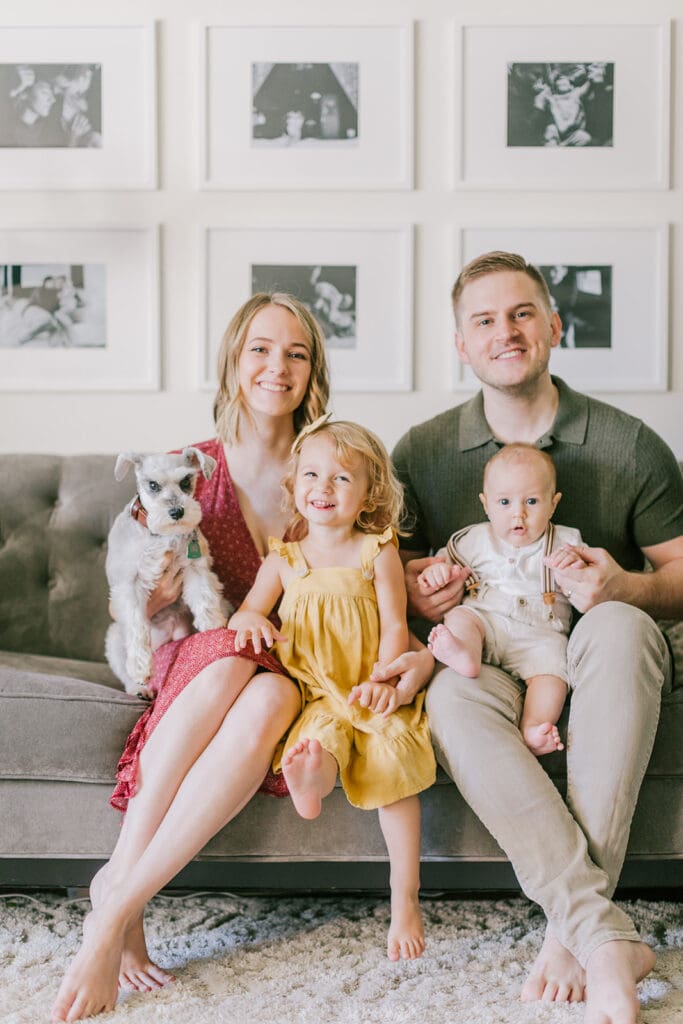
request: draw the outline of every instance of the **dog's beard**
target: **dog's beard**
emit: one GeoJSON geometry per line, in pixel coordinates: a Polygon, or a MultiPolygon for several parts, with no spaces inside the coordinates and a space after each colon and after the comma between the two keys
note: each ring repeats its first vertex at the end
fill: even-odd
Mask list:
{"type": "Polygon", "coordinates": [[[197,502],[192,501],[182,506],[177,507],[184,507],[184,516],[178,520],[174,520],[169,514],[169,509],[165,507],[160,509],[153,506],[147,509],[147,526],[151,533],[163,535],[183,535],[189,533],[198,526],[201,520],[201,509],[197,502]]]}

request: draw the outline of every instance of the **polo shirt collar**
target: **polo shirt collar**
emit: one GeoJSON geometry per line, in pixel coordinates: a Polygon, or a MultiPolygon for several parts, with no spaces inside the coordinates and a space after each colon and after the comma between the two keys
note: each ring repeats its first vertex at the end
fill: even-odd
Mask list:
{"type": "MultiPolygon", "coordinates": [[[[588,397],[568,387],[561,378],[553,376],[552,380],[559,392],[559,403],[555,420],[549,432],[539,439],[539,447],[547,447],[553,440],[578,445],[585,443],[588,420],[588,397]]],[[[460,419],[459,440],[459,451],[466,451],[481,447],[492,441],[499,444],[493,436],[484,413],[483,393],[481,391],[463,406],[460,419]]]]}

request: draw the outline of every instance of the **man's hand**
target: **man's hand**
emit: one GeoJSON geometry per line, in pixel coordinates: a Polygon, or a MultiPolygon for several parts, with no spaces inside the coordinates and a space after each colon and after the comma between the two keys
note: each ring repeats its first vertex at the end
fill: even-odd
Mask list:
{"type": "Polygon", "coordinates": [[[229,620],[228,627],[236,632],[235,642],[235,650],[238,652],[246,648],[250,641],[256,654],[260,653],[263,645],[269,649],[275,641],[285,641],[286,637],[278,631],[272,623],[264,616],[257,612],[245,611],[237,611],[229,620]]]}
{"type": "Polygon", "coordinates": [[[370,677],[370,682],[383,682],[398,677],[398,681],[395,686],[399,706],[412,703],[417,693],[426,686],[432,676],[435,662],[431,652],[421,644],[418,649],[405,652],[386,664],[376,662],[370,677]]]}
{"type": "Polygon", "coordinates": [[[405,568],[405,579],[408,598],[408,612],[410,616],[418,616],[434,623],[441,622],[446,612],[461,602],[463,595],[465,582],[470,574],[469,570],[456,565],[450,565],[439,558],[429,557],[407,561],[405,568]],[[449,581],[435,589],[419,582],[422,575],[430,566],[443,565],[449,572],[449,581]]]}
{"type": "Polygon", "coordinates": [[[556,552],[544,559],[544,563],[552,569],[554,577],[560,589],[578,611],[585,613],[598,604],[611,600],[618,600],[619,579],[628,575],[605,549],[565,544],[556,552]]]}
{"type": "Polygon", "coordinates": [[[348,698],[348,704],[351,705],[357,701],[361,706],[385,718],[392,714],[401,703],[396,687],[388,683],[367,681],[353,687],[348,698]]]}

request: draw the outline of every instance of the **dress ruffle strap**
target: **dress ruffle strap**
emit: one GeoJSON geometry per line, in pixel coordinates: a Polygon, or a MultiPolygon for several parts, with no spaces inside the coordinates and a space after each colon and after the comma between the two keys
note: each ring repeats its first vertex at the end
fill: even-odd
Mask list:
{"type": "Polygon", "coordinates": [[[365,537],[361,549],[361,569],[363,577],[368,580],[374,579],[374,562],[384,544],[391,543],[398,548],[398,539],[392,526],[388,528],[380,534],[373,534],[365,537]]]}
{"type": "Polygon", "coordinates": [[[286,542],[274,537],[269,537],[268,545],[270,551],[276,553],[285,560],[298,576],[303,577],[308,574],[309,568],[304,557],[299,544],[296,542],[286,542]]]}

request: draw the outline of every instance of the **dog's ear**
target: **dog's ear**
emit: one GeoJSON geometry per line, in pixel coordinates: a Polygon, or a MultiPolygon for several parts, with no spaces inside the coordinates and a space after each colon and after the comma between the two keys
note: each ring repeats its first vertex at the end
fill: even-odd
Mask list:
{"type": "Polygon", "coordinates": [[[209,481],[216,467],[216,460],[212,457],[199,449],[191,446],[183,448],[183,455],[189,464],[198,464],[205,478],[209,481]]]}
{"type": "Polygon", "coordinates": [[[118,455],[115,467],[114,473],[116,481],[121,481],[126,475],[130,466],[139,466],[142,460],[142,456],[133,452],[123,452],[118,455]]]}

